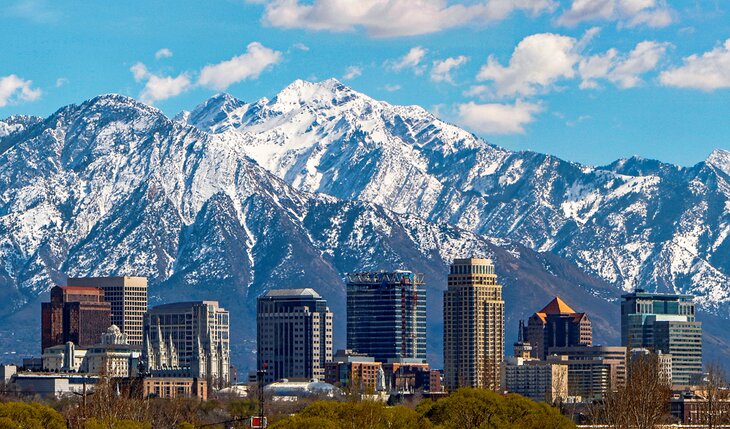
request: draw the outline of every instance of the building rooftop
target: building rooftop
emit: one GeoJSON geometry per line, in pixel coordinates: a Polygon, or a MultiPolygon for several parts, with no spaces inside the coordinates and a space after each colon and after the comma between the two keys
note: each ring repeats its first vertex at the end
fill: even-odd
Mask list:
{"type": "Polygon", "coordinates": [[[550,314],[572,314],[577,312],[572,308],[559,297],[556,297],[542,309],[537,313],[550,314]]]}
{"type": "Polygon", "coordinates": [[[162,311],[182,310],[185,309],[190,308],[195,305],[212,305],[216,307],[220,310],[225,310],[219,306],[219,301],[213,301],[205,300],[203,301],[192,301],[178,302],[162,304],[153,307],[149,310],[162,311]]]}
{"type": "Polygon", "coordinates": [[[301,297],[322,298],[314,289],[310,288],[300,288],[296,289],[280,289],[270,290],[265,293],[262,297],[275,297],[282,298],[297,297],[301,297]]]}

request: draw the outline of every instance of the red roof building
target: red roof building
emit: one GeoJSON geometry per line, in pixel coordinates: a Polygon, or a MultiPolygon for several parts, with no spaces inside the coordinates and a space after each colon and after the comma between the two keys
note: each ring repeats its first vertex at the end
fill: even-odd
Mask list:
{"type": "Polygon", "coordinates": [[[532,357],[545,360],[551,347],[568,347],[584,345],[588,346],[592,345],[592,327],[591,322],[586,313],[579,313],[574,310],[559,297],[555,297],[550,303],[530,317],[524,335],[532,347],[532,357]]]}

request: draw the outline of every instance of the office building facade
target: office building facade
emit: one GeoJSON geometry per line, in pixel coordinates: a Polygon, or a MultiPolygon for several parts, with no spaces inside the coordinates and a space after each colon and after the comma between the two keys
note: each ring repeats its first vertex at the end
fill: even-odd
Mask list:
{"type": "Polygon", "coordinates": [[[97,288],[84,288],[56,286],[51,289],[50,302],[42,303],[41,314],[41,343],[42,351],[54,346],[62,346],[71,341],[78,347],[86,347],[98,343],[102,333],[111,325],[111,305],[104,300],[104,291],[97,288]]]}
{"type": "Polygon", "coordinates": [[[695,320],[695,306],[692,295],[653,293],[638,289],[634,292],[622,295],[621,311],[622,344],[630,349],[643,348],[670,355],[672,360],[672,385],[688,385],[702,373],[702,323],[695,320]]]}
{"type": "Polygon", "coordinates": [[[584,345],[588,346],[592,345],[592,324],[586,313],[578,313],[569,306],[560,298],[556,297],[542,309],[531,316],[528,320],[528,324],[524,333],[526,339],[532,347],[531,353],[533,358],[546,360],[548,350],[552,347],[570,347],[584,345]]]}
{"type": "Polygon", "coordinates": [[[573,347],[555,347],[550,349],[548,359],[554,359],[554,356],[564,357],[564,362],[568,367],[568,395],[574,397],[579,397],[583,402],[600,401],[609,391],[615,391],[625,385],[627,373],[626,367],[627,351],[625,347],[615,346],[577,346],[573,347]]]}
{"type": "Polygon", "coordinates": [[[176,375],[182,374],[187,377],[207,380],[211,387],[220,388],[226,386],[229,382],[230,354],[230,329],[229,312],[220,306],[217,301],[194,301],[165,304],[151,308],[144,319],[143,360],[147,369],[153,376],[176,375]]]}
{"type": "MultiPolygon", "coordinates": [[[[142,346],[143,336],[143,321],[148,305],[148,294],[147,279],[143,277],[102,277],[68,278],[66,285],[80,287],[95,287],[104,290],[104,299],[111,304],[112,323],[128,336],[129,344],[142,346]]],[[[104,326],[105,330],[109,325],[104,326]]]]}
{"type": "Polygon", "coordinates": [[[426,359],[426,292],[422,274],[418,274],[407,271],[369,272],[349,274],[347,278],[347,348],[359,353],[363,353],[373,357],[380,362],[386,362],[390,359],[426,359]]]}
{"type": "Polygon", "coordinates": [[[477,387],[498,390],[501,379],[500,367],[504,357],[504,302],[502,298],[502,286],[498,283],[492,260],[479,258],[455,259],[450,268],[448,279],[448,287],[444,294],[444,383],[447,390],[452,391],[460,387],[477,387]]]}
{"type": "Polygon", "coordinates": [[[259,371],[264,371],[264,382],[268,384],[284,378],[291,378],[324,380],[325,372],[325,363],[332,360],[333,316],[325,300],[311,288],[270,290],[257,298],[257,366],[259,371]]]}
{"type": "Polygon", "coordinates": [[[509,393],[516,393],[536,401],[551,403],[567,400],[568,394],[568,372],[567,357],[559,357],[545,361],[529,358],[514,357],[506,359],[502,369],[502,388],[509,393]]]}

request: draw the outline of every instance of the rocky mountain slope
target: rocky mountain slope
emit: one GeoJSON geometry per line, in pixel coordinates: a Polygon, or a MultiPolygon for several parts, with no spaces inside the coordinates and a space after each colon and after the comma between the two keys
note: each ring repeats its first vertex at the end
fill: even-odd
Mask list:
{"type": "Polygon", "coordinates": [[[640,287],[694,293],[704,308],[719,315],[727,311],[730,293],[730,152],[718,149],[704,161],[689,169],[636,158],[621,160],[604,167],[585,166],[534,152],[513,152],[488,144],[465,131],[439,120],[418,106],[394,106],[359,93],[332,79],[319,83],[296,81],[273,98],[246,103],[224,93],[213,97],[179,119],[242,147],[247,155],[297,189],[332,195],[339,198],[374,202],[399,213],[413,213],[433,222],[447,222],[479,234],[509,239],[537,251],[557,254],[624,291],[640,287]]]}
{"type": "MultiPolygon", "coordinates": [[[[447,223],[423,218],[404,211],[399,213],[372,202],[348,200],[293,187],[248,158],[245,146],[178,121],[170,120],[158,110],[120,95],[103,95],[78,105],[66,106],[47,118],[16,117],[0,122],[0,129],[7,130],[0,138],[0,287],[5,298],[0,306],[0,350],[19,353],[39,353],[39,303],[53,284],[63,284],[67,275],[144,275],[150,279],[151,303],[188,299],[217,299],[231,311],[234,362],[245,369],[253,362],[255,330],[254,299],[269,288],[306,286],[318,289],[329,301],[338,321],[344,319],[344,273],[357,270],[407,268],[424,272],[428,281],[429,355],[437,366],[440,361],[441,291],[445,286],[446,264],[455,257],[474,254],[492,256],[498,264],[508,303],[508,342],[513,338],[517,320],[559,293],[594,314],[603,342],[616,339],[616,312],[606,311],[604,303],[616,297],[613,288],[553,254],[541,254],[509,240],[494,240],[447,223]]],[[[337,322],[337,343],[344,347],[344,325],[337,322]]]]}

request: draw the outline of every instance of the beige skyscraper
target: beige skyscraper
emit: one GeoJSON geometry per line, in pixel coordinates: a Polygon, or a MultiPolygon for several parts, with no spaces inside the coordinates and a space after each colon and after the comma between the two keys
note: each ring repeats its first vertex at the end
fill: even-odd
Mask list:
{"type": "Polygon", "coordinates": [[[148,300],[147,277],[135,277],[123,276],[125,277],[68,278],[67,286],[84,286],[104,289],[104,300],[111,303],[112,323],[120,328],[121,332],[127,334],[129,344],[141,346],[143,337],[143,321],[144,315],[147,311],[148,300]]]}
{"type": "Polygon", "coordinates": [[[452,391],[461,387],[477,387],[498,390],[500,382],[500,366],[504,356],[504,302],[502,298],[502,286],[498,284],[492,260],[479,258],[455,259],[448,274],[448,288],[444,293],[444,381],[447,389],[452,391]]]}

